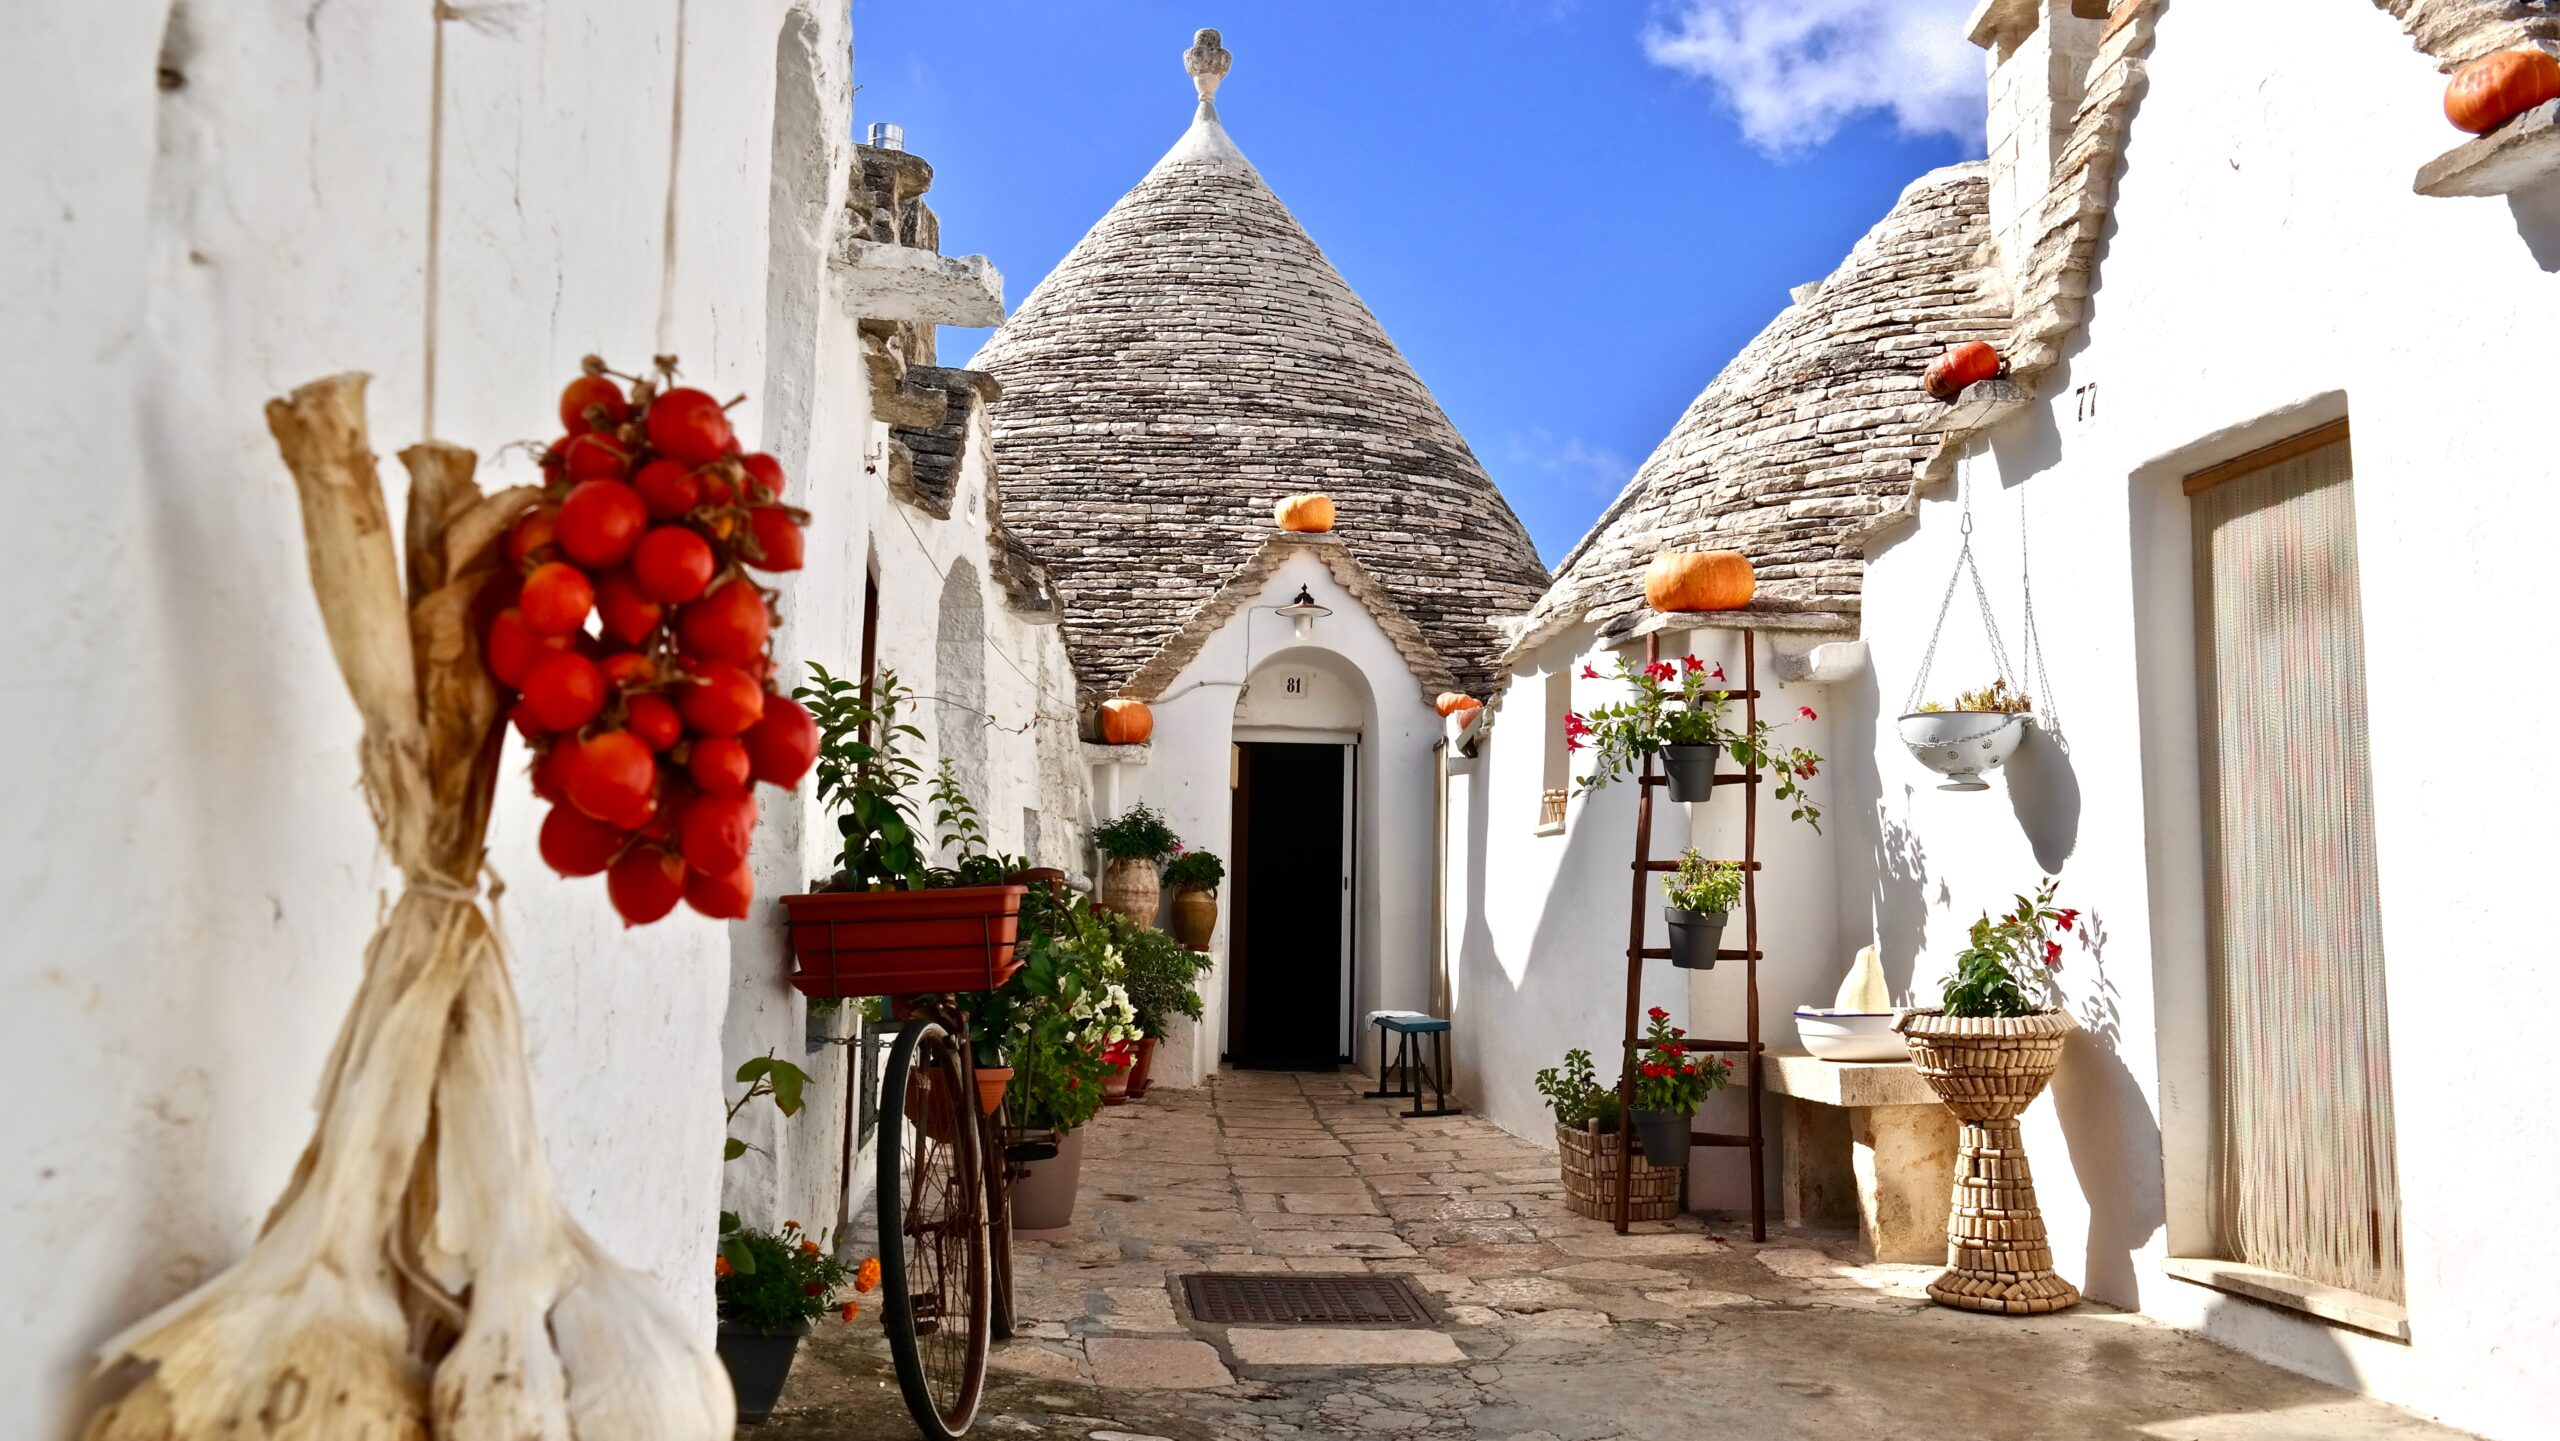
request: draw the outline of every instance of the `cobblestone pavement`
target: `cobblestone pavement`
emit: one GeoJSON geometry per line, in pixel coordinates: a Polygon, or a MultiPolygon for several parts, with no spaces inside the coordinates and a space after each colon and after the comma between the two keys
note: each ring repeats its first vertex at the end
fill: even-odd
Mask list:
{"type": "MultiPolygon", "coordinates": [[[[1566,1211],[1553,1156],[1474,1117],[1407,1119],[1357,1094],[1358,1076],[1227,1073],[1200,1091],[1159,1090],[1093,1124],[1076,1220],[1066,1239],[1017,1243],[1017,1298],[1027,1333],[996,1348],[979,1434],[1121,1441],[1410,1436],[1562,1441],[1963,1436],[1970,1441],[2057,1438],[2448,1438],[2458,1434],[2135,1317],[2092,1305],[2055,1318],[1990,1318],[1934,1307],[1921,1291],[1933,1268],[1853,1263],[1846,1236],[1776,1231],[1760,1246],[1741,1228],[1690,1217],[1623,1235],[1566,1211]],[[1184,1315],[1175,1276],[1202,1271],[1407,1272],[1439,1311],[1433,1329],[1274,1329],[1204,1325],[1184,1315]]],[[[875,1325],[827,1329],[804,1350],[783,1410],[762,1434],[784,1441],[856,1441],[912,1435],[875,1325]]]]}

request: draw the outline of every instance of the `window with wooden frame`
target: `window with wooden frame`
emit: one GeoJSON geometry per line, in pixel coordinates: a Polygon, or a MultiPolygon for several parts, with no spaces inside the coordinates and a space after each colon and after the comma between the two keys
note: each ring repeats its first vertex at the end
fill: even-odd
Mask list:
{"type": "Polygon", "coordinates": [[[1572,707],[1572,674],[1569,662],[1546,676],[1545,684],[1543,777],[1535,829],[1537,834],[1555,834],[1563,832],[1572,774],[1566,718],[1572,707]]]}
{"type": "Polygon", "coordinates": [[[2343,420],[2189,476],[2207,873],[2208,965],[2215,1131],[2212,1159],[2218,1252],[2243,1268],[2394,1304],[2403,1298],[2401,1230],[2369,751],[2354,498],[2347,424],[2343,420]]]}

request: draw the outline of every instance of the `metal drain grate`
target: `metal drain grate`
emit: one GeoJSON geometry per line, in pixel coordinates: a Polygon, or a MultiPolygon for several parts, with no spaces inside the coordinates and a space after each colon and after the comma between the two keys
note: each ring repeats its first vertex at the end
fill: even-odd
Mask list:
{"type": "Polygon", "coordinates": [[[1401,1275],[1289,1275],[1198,1273],[1180,1277],[1187,1305],[1194,1319],[1208,1324],[1431,1326],[1434,1320],[1411,1284],[1401,1275]]]}

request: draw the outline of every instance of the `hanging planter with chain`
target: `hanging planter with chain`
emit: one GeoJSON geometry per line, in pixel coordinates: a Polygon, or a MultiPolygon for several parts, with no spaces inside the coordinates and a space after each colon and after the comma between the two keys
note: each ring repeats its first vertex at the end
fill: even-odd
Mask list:
{"type": "MultiPolygon", "coordinates": [[[[1896,728],[1902,740],[1922,764],[1946,777],[1939,789],[1963,792],[1989,789],[1981,773],[2002,766],[2017,750],[2035,719],[2031,690],[2013,674],[1971,547],[1973,525],[1968,489],[1960,522],[1962,542],[1931,636],[1896,728]],[[1957,694],[1949,704],[1924,699],[1939,639],[1960,580],[1970,575],[1996,672],[1989,685],[1957,694]]],[[[2050,684],[2043,666],[2022,557],[2022,589],[2027,595],[2022,633],[2035,680],[2050,684]]]]}

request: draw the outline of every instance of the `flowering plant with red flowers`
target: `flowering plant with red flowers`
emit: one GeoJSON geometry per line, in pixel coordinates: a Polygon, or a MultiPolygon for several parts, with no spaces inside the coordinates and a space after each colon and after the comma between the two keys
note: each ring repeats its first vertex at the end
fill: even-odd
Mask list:
{"type": "Polygon", "coordinates": [[[1684,1047],[1685,1029],[1670,1025],[1668,1011],[1656,1006],[1648,1011],[1648,1027],[1643,1048],[1638,1053],[1633,1110],[1693,1114],[1708,1093],[1725,1085],[1732,1069],[1729,1059],[1692,1053],[1684,1047]]]}
{"type": "MultiPolygon", "coordinates": [[[[1726,714],[1733,701],[1723,667],[1692,655],[1642,664],[1621,652],[1607,674],[1586,663],[1580,673],[1584,680],[1616,679],[1634,688],[1632,698],[1565,716],[1567,749],[1594,751],[1593,769],[1578,784],[1583,793],[1598,789],[1641,767],[1645,757],[1672,746],[1706,746],[1728,753],[1737,764],[1768,772],[1776,778],[1774,798],[1791,803],[1791,818],[1805,822],[1818,833],[1821,810],[1802,784],[1817,774],[1822,757],[1806,748],[1781,746],[1774,738],[1779,727],[1764,719],[1737,726],[1726,714]]],[[[1798,721],[1819,719],[1810,706],[1797,707],[1798,721]]]]}
{"type": "Polygon", "coordinates": [[[2053,907],[2058,881],[2047,877],[2033,895],[2017,895],[2014,908],[1996,920],[1985,915],[1970,926],[1967,949],[1959,956],[1955,974],[1944,983],[1943,1008],[1945,1015],[1959,1017],[2023,1017],[2054,1008],[2059,1000],[2053,974],[2060,968],[2064,948],[2055,934],[2074,932],[2080,915],[2076,909],[2053,907]]]}

